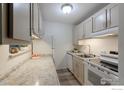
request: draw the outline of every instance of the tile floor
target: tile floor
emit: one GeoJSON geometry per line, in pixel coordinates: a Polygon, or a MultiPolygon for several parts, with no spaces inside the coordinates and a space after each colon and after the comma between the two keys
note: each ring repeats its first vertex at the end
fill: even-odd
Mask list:
{"type": "Polygon", "coordinates": [[[57,70],[58,78],[59,76],[60,85],[80,85],[80,84],[73,75],[68,69],[60,69],[62,70],[57,70]]]}

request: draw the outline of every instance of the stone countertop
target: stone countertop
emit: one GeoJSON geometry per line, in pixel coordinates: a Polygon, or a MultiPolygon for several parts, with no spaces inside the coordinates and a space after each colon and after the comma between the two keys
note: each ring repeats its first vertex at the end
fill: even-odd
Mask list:
{"type": "Polygon", "coordinates": [[[31,59],[26,62],[23,64],[21,66],[11,73],[0,82],[1,85],[59,85],[59,82],[55,67],[53,61],[52,57],[50,56],[44,56],[42,57],[38,58],[40,59],[31,59]]]}

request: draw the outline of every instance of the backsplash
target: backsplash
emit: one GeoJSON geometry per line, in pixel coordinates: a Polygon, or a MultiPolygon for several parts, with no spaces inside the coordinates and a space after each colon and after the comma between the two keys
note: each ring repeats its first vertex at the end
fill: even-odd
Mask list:
{"type": "Polygon", "coordinates": [[[79,43],[81,45],[75,47],[77,48],[81,51],[84,51],[85,53],[89,52],[88,46],[87,48],[86,46],[84,47],[83,45],[90,45],[90,53],[92,53],[98,55],[102,52],[100,51],[107,52],[108,52],[112,50],[117,51],[118,51],[118,36],[114,36],[112,37],[101,38],[93,39],[80,40],[79,43]]]}

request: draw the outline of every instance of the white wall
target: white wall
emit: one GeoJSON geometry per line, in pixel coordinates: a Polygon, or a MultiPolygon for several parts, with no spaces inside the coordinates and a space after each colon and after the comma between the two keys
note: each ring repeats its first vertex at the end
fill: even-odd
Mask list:
{"type": "Polygon", "coordinates": [[[119,35],[119,72],[120,80],[120,84],[124,85],[124,4],[119,4],[119,24],[120,28],[119,35]]]}
{"type": "Polygon", "coordinates": [[[52,22],[44,21],[44,28],[45,34],[44,38],[46,39],[50,39],[49,40],[53,38],[53,42],[54,40],[53,44],[54,52],[54,56],[55,64],[57,69],[61,69],[66,68],[66,62],[65,55],[68,50],[72,49],[72,31],[73,25],[60,23],[52,22]]]}
{"type": "Polygon", "coordinates": [[[52,55],[52,49],[48,43],[41,39],[36,40],[38,39],[34,40],[33,41],[33,52],[34,54],[47,55],[52,55]]]}
{"type": "Polygon", "coordinates": [[[0,45],[0,77],[12,70],[12,68],[16,67],[18,65],[22,62],[23,62],[31,57],[31,51],[24,53],[26,54],[20,55],[10,59],[9,54],[9,45],[0,45]]]}
{"type": "MultiPolygon", "coordinates": [[[[104,51],[108,53],[110,51],[114,51],[112,50],[117,51],[118,51],[118,37],[116,36],[112,37],[108,37],[96,39],[92,39],[82,40],[78,43],[81,45],[90,45],[91,51],[91,53],[98,55],[102,52],[100,51],[104,51]]],[[[88,47],[78,46],[78,48],[82,51],[86,50],[85,51],[87,54],[88,50],[88,47]]]]}

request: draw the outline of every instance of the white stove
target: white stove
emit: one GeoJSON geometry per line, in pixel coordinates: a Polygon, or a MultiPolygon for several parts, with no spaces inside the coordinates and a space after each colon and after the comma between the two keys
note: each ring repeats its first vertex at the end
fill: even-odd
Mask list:
{"type": "Polygon", "coordinates": [[[100,59],[94,59],[90,60],[85,63],[85,85],[118,85],[118,79],[119,81],[118,72],[118,61],[119,63],[118,59],[118,55],[116,54],[103,54],[103,52],[100,56],[100,59]]]}
{"type": "MultiPolygon", "coordinates": [[[[112,54],[102,53],[100,56],[100,58],[101,62],[100,60],[101,66],[102,66],[116,72],[118,72],[118,62],[119,64],[118,54],[112,54]]],[[[110,51],[110,53],[111,53],[111,52],[110,51]]]]}

